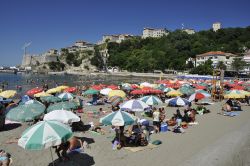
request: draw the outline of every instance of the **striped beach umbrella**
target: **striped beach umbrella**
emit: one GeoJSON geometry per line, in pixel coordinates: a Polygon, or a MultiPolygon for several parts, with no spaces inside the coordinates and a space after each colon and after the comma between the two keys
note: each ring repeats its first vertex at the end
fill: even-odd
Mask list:
{"type": "Polygon", "coordinates": [[[72,137],[72,132],[70,127],[69,126],[57,121],[41,121],[30,127],[23,132],[21,137],[18,141],[18,145],[25,149],[32,150],[39,150],[46,149],[50,147],[59,145],[63,142],[65,142],[70,138],[72,137]]]}
{"type": "Polygon", "coordinates": [[[147,105],[147,104],[140,100],[131,100],[127,101],[122,104],[121,103],[120,109],[122,110],[126,110],[136,112],[144,111],[146,109],[150,107],[147,105]]]}
{"type": "Polygon", "coordinates": [[[74,98],[74,95],[70,93],[64,92],[66,93],[62,93],[57,96],[64,101],[71,100],[74,98]]]}
{"type": "Polygon", "coordinates": [[[148,105],[155,105],[162,104],[161,98],[160,100],[158,97],[154,96],[150,95],[152,96],[145,96],[139,99],[148,105]]]}
{"type": "Polygon", "coordinates": [[[78,106],[76,102],[71,101],[67,101],[65,102],[61,102],[50,105],[47,109],[47,112],[50,112],[54,110],[69,110],[73,109],[73,110],[78,108],[78,106]]]}
{"type": "Polygon", "coordinates": [[[224,98],[245,98],[245,94],[238,90],[232,90],[228,92],[224,95],[224,98]]]}
{"type": "Polygon", "coordinates": [[[188,86],[183,86],[178,90],[183,94],[188,95],[188,96],[194,93],[195,91],[192,87],[188,86]]]}
{"type": "Polygon", "coordinates": [[[189,101],[200,100],[206,98],[211,97],[211,95],[207,93],[197,92],[193,94],[189,97],[189,101]]]}
{"type": "Polygon", "coordinates": [[[132,125],[135,121],[136,118],[132,115],[126,112],[120,110],[112,113],[111,113],[100,119],[100,123],[104,124],[105,125],[122,126],[128,125],[132,125]]]}
{"type": "MultiPolygon", "coordinates": [[[[6,114],[6,118],[10,120],[21,122],[31,121],[39,117],[43,114],[45,110],[45,106],[43,104],[39,104],[35,102],[35,103],[26,104],[22,104],[12,109],[6,114]]],[[[32,100],[28,101],[29,102],[32,100]]]]}
{"type": "Polygon", "coordinates": [[[165,101],[165,103],[166,103],[170,106],[183,106],[191,104],[190,103],[188,100],[180,97],[175,97],[177,98],[172,98],[165,101]]]}
{"type": "Polygon", "coordinates": [[[177,90],[174,90],[169,92],[165,95],[175,97],[184,95],[179,91],[177,90]]]}
{"type": "Polygon", "coordinates": [[[50,112],[46,114],[45,113],[44,120],[53,120],[61,122],[66,124],[70,124],[74,122],[79,122],[80,120],[80,119],[77,115],[70,111],[62,110],[55,110],[50,112]]]}

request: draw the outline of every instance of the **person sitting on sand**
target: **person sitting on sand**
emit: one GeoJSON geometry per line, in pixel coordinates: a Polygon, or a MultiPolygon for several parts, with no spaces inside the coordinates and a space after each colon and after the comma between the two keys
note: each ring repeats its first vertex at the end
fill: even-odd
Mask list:
{"type": "Polygon", "coordinates": [[[67,150],[68,150],[70,146],[70,142],[68,141],[66,142],[61,143],[59,146],[55,146],[52,148],[55,148],[55,151],[59,159],[59,161],[68,160],[69,160],[69,157],[67,155],[67,150]]]}
{"type": "Polygon", "coordinates": [[[5,152],[4,150],[0,150],[0,166],[9,166],[10,164],[10,159],[11,155],[10,154],[5,152]]]}

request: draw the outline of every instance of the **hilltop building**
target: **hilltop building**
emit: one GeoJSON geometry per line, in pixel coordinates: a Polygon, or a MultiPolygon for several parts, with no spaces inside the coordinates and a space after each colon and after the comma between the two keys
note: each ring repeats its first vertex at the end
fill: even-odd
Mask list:
{"type": "Polygon", "coordinates": [[[231,65],[235,57],[236,59],[237,55],[231,53],[227,53],[219,51],[210,51],[212,52],[203,53],[205,54],[196,55],[196,66],[198,66],[202,64],[206,61],[210,59],[213,63],[212,64],[215,68],[220,60],[221,61],[226,65],[229,70],[231,69],[231,65]]]}
{"type": "Polygon", "coordinates": [[[250,50],[248,50],[244,55],[243,59],[247,64],[247,65],[244,70],[247,72],[250,72],[250,50]]]}
{"type": "Polygon", "coordinates": [[[123,41],[131,38],[135,36],[128,34],[119,34],[117,35],[103,35],[102,40],[96,43],[99,45],[102,44],[106,42],[110,42],[121,43],[123,41]]]}
{"type": "Polygon", "coordinates": [[[195,34],[195,30],[194,29],[190,29],[187,28],[182,30],[183,31],[190,35],[195,34]]]}
{"type": "Polygon", "coordinates": [[[87,41],[78,40],[80,41],[76,41],[74,44],[74,45],[71,46],[64,49],[67,49],[69,53],[74,53],[78,51],[85,51],[89,50],[94,51],[94,46],[96,45],[86,42],[87,41]]]}
{"type": "Polygon", "coordinates": [[[29,55],[24,55],[23,58],[21,66],[24,67],[35,65],[38,65],[44,63],[52,62],[56,62],[58,61],[58,57],[59,55],[57,50],[55,49],[51,49],[49,50],[45,53],[39,55],[39,54],[30,55],[28,54],[29,55]]]}
{"type": "Polygon", "coordinates": [[[167,36],[169,33],[166,29],[157,29],[149,28],[145,28],[144,27],[143,32],[142,38],[144,39],[149,37],[156,38],[161,37],[165,35],[167,36]]]}
{"type": "Polygon", "coordinates": [[[213,23],[212,27],[214,32],[219,31],[217,30],[221,29],[221,23],[220,22],[216,22],[214,23],[213,23]]]}

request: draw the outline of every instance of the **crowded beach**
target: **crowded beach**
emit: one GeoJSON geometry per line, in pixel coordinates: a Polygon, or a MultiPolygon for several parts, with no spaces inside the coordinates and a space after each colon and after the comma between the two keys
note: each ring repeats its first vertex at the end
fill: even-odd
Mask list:
{"type": "Polygon", "coordinates": [[[1,138],[0,165],[6,166],[11,165],[53,165],[108,165],[141,165],[140,162],[149,163],[143,165],[152,165],[155,157],[157,165],[165,165],[164,159],[160,160],[164,154],[170,156],[177,154],[182,155],[181,159],[168,157],[168,163],[174,165],[181,164],[197,151],[203,149],[205,145],[199,141],[211,143],[226,133],[246,123],[249,118],[249,111],[250,81],[228,80],[221,84],[215,83],[210,80],[184,79],[174,79],[170,80],[160,80],[153,82],[109,84],[95,84],[87,86],[69,86],[59,83],[54,87],[50,87],[45,83],[40,87],[34,87],[21,96],[22,87],[18,85],[17,89],[7,89],[3,84],[0,95],[1,138]],[[38,159],[35,161],[20,161],[26,154],[30,160],[38,159]],[[46,156],[44,160],[39,160],[42,151],[46,151],[46,156]],[[192,140],[196,142],[188,146],[192,140]],[[130,158],[126,161],[121,160],[125,158],[130,158]],[[224,127],[223,123],[229,125],[224,127]],[[153,157],[149,160],[147,156],[153,157]],[[216,129],[220,131],[211,131],[216,129]]]}

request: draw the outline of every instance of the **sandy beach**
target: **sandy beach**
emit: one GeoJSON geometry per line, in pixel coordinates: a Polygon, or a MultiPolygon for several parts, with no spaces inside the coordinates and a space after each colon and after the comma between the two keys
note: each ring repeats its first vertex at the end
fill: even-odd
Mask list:
{"type": "MultiPolygon", "coordinates": [[[[94,165],[101,166],[105,165],[114,166],[137,166],[142,165],[146,166],[157,165],[159,166],[168,165],[174,166],[183,165],[187,166],[196,165],[249,165],[249,160],[247,156],[249,156],[250,140],[249,141],[250,131],[250,120],[249,122],[250,113],[249,106],[243,106],[244,111],[240,112],[240,115],[235,117],[228,117],[217,114],[221,111],[221,103],[218,103],[206,107],[211,110],[211,113],[203,115],[197,115],[198,125],[189,126],[189,127],[184,134],[176,134],[170,131],[165,133],[155,134],[152,135],[151,140],[161,140],[162,144],[155,148],[151,149],[147,149],[137,152],[132,152],[124,149],[118,150],[112,150],[111,137],[114,133],[110,133],[109,127],[105,127],[106,133],[105,135],[97,135],[89,132],[81,133],[77,132],[73,134],[88,141],[91,147],[90,149],[86,149],[84,154],[71,155],[71,160],[64,163],[59,163],[56,155],[53,150],[53,155],[56,165],[70,165],[83,166],[94,165]]],[[[5,142],[21,135],[21,134],[27,127],[26,123],[21,126],[13,129],[13,126],[8,126],[7,130],[1,132],[0,140],[1,144],[0,147],[11,153],[13,161],[13,165],[18,166],[46,166],[50,164],[52,160],[50,154],[50,150],[48,149],[40,151],[32,151],[24,150],[15,143],[7,144],[5,142]]],[[[84,123],[87,124],[90,122],[100,120],[97,118],[89,118],[83,113],[82,117],[84,123]]],[[[167,118],[170,118],[177,108],[172,107],[166,107],[167,118]]],[[[96,110],[101,106],[86,106],[84,110],[96,110]]],[[[109,106],[102,106],[106,110],[110,110],[109,106]]]]}

